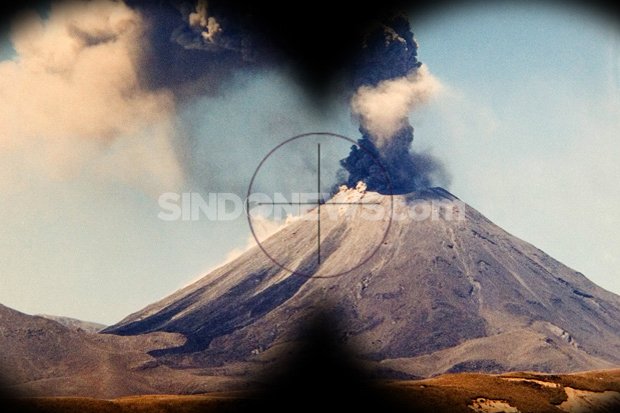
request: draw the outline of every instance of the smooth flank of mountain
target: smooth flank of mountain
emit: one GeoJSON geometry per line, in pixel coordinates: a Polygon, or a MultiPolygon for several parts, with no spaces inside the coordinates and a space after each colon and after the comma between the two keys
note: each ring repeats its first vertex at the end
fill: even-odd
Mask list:
{"type": "Polygon", "coordinates": [[[385,227],[385,221],[368,222],[342,212],[337,220],[321,219],[323,260],[319,268],[314,257],[316,240],[315,222],[302,220],[292,223],[269,238],[263,245],[284,259],[286,266],[313,276],[305,277],[277,267],[256,247],[197,282],[103,330],[116,335],[137,335],[155,332],[177,332],[188,338],[183,346],[150,353],[171,367],[205,367],[228,366],[241,362],[257,362],[275,359],[282,345],[299,339],[308,316],[319,309],[340,322],[339,332],[343,340],[354,347],[360,356],[380,368],[411,376],[430,376],[447,372],[532,370],[547,372],[562,372],[609,368],[620,365],[620,297],[597,286],[581,274],[561,264],[542,251],[509,234],[441,188],[392,197],[350,189],[337,194],[330,202],[344,200],[373,201],[389,208],[392,201],[396,215],[410,218],[393,220],[389,232],[378,252],[361,267],[336,278],[321,278],[321,274],[337,274],[372,252],[385,227]],[[428,219],[413,219],[410,212],[415,208],[432,211],[428,219]]]}
{"type": "Polygon", "coordinates": [[[38,316],[55,321],[68,328],[74,330],[80,330],[89,333],[95,333],[107,327],[106,325],[94,322],[86,321],[81,320],[69,317],[43,314],[39,314],[38,316]]]}

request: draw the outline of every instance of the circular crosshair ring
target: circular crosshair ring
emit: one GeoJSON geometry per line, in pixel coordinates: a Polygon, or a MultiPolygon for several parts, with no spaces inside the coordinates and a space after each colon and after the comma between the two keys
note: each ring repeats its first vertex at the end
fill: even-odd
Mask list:
{"type": "Polygon", "coordinates": [[[266,256],[275,264],[279,267],[293,274],[309,278],[334,278],[348,273],[358,268],[368,262],[378,251],[384,243],[391,227],[393,216],[393,193],[391,180],[387,170],[378,158],[371,151],[364,147],[354,140],[345,136],[329,132],[310,132],[291,137],[287,139],[279,144],[266,154],[257,167],[250,181],[247,194],[246,203],[246,214],[251,232],[259,247],[266,256]],[[381,240],[367,257],[349,269],[334,274],[320,275],[313,275],[316,271],[310,274],[292,269],[281,263],[272,256],[261,243],[252,224],[252,220],[248,204],[251,195],[255,179],[264,163],[279,149],[283,146],[293,141],[310,136],[326,136],[333,137],[348,141],[369,155],[373,160],[375,164],[379,166],[385,177],[388,188],[390,200],[390,210],[386,228],[384,232],[381,240]]]}

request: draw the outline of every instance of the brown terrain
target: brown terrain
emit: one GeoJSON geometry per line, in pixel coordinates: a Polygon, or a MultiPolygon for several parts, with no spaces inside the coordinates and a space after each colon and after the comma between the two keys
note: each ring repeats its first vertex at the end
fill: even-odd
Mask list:
{"type": "Polygon", "coordinates": [[[154,349],[179,345],[185,341],[181,335],[166,333],[149,334],[138,337],[122,337],[110,335],[93,334],[75,330],[43,317],[27,315],[0,305],[0,370],[3,385],[11,391],[23,395],[85,396],[107,398],[133,394],[170,393],[184,393],[188,389],[200,389],[204,382],[209,382],[209,388],[216,389],[225,378],[195,380],[193,375],[181,370],[174,370],[160,364],[147,352],[154,349]]]}
{"type": "MultiPolygon", "coordinates": [[[[450,374],[424,380],[384,382],[380,385],[390,397],[401,401],[402,411],[421,412],[490,413],[495,412],[568,413],[587,412],[614,413],[620,405],[620,370],[608,370],[564,375],[551,375],[536,373],[515,373],[496,375],[469,373],[450,374]]],[[[19,408],[62,413],[85,412],[105,413],[110,412],[202,412],[251,411],[251,393],[229,392],[199,395],[175,396],[171,395],[135,396],[107,400],[63,397],[53,398],[25,399],[18,404],[19,408]]],[[[320,399],[321,395],[313,392],[307,396],[320,399]]],[[[303,399],[296,402],[303,403],[303,399]]]]}

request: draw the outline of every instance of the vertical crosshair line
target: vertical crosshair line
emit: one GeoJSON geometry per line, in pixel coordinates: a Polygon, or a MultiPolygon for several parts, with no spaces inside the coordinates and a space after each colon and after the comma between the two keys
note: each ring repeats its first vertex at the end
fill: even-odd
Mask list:
{"type": "Polygon", "coordinates": [[[317,235],[318,233],[317,242],[317,262],[320,267],[321,261],[321,189],[320,185],[321,167],[321,147],[319,142],[317,145],[317,190],[318,204],[317,213],[318,217],[317,222],[317,235]]]}

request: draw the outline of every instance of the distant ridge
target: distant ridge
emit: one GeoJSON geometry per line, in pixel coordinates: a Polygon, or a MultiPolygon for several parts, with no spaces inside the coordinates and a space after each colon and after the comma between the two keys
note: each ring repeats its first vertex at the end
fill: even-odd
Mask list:
{"type": "Polygon", "coordinates": [[[95,333],[107,327],[106,325],[94,322],[85,321],[69,317],[51,315],[43,314],[38,314],[38,316],[51,320],[55,321],[66,327],[67,327],[73,330],[80,330],[89,333],[95,333]]]}

